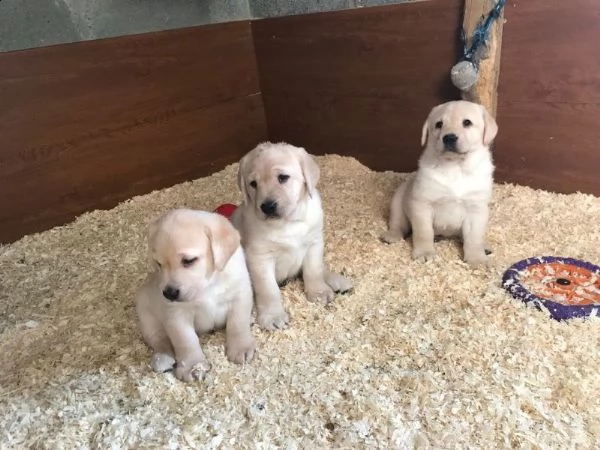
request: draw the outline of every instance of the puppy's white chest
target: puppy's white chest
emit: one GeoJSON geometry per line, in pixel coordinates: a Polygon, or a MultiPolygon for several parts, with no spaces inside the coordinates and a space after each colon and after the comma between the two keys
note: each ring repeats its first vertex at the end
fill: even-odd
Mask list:
{"type": "Polygon", "coordinates": [[[230,308],[230,303],[231,289],[227,289],[225,284],[223,283],[208,289],[200,295],[196,302],[190,304],[189,316],[193,318],[195,328],[199,333],[203,333],[215,329],[221,328],[225,325],[227,314],[230,308]]]}
{"type": "Polygon", "coordinates": [[[292,250],[300,249],[306,246],[307,237],[309,236],[309,226],[303,222],[299,222],[297,223],[289,224],[284,228],[281,229],[279,233],[273,233],[272,240],[284,248],[292,250]]]}
{"type": "Polygon", "coordinates": [[[481,185],[477,177],[472,174],[465,174],[458,171],[452,171],[456,173],[439,174],[437,178],[438,183],[444,187],[447,191],[447,195],[456,199],[461,199],[468,196],[478,184],[481,185]]]}
{"type": "Polygon", "coordinates": [[[278,248],[276,255],[275,269],[277,282],[279,282],[297,275],[301,268],[309,247],[322,237],[322,231],[319,214],[313,214],[305,219],[286,223],[279,233],[275,233],[271,236],[278,248]]]}
{"type": "Polygon", "coordinates": [[[278,242],[280,249],[277,255],[275,266],[277,282],[280,282],[286,279],[294,277],[299,271],[301,267],[311,241],[310,236],[310,230],[308,226],[298,223],[286,230],[286,233],[279,237],[278,242]]]}
{"type": "Polygon", "coordinates": [[[491,194],[492,184],[492,174],[493,166],[484,162],[471,168],[467,165],[451,164],[440,167],[424,168],[421,174],[420,183],[424,197],[433,206],[433,224],[436,234],[448,236],[456,234],[461,228],[468,211],[487,206],[491,194]]]}
{"type": "Polygon", "coordinates": [[[453,200],[457,201],[468,200],[474,198],[483,198],[489,195],[492,185],[491,168],[483,166],[471,171],[467,170],[457,165],[451,166],[435,170],[427,169],[424,175],[433,183],[428,183],[432,196],[437,198],[437,200],[453,200]]]}

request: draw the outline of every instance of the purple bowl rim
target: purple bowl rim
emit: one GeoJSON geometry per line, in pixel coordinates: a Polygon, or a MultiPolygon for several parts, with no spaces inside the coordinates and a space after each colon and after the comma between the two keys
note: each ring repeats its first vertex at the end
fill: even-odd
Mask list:
{"type": "Polygon", "coordinates": [[[532,293],[520,283],[520,273],[532,265],[545,264],[556,262],[563,264],[569,264],[589,270],[591,272],[600,276],[600,267],[589,262],[568,257],[544,256],[535,256],[519,261],[506,270],[502,278],[502,286],[515,298],[534,305],[539,309],[546,308],[554,319],[559,320],[590,316],[595,311],[600,311],[600,304],[596,303],[588,305],[565,305],[538,296],[532,293]]]}

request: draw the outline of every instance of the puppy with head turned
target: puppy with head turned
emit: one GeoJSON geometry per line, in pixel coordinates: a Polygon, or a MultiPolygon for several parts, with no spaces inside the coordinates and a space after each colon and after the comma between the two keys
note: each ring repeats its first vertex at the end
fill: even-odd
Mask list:
{"type": "Polygon", "coordinates": [[[396,190],[391,202],[388,231],[382,236],[382,240],[388,243],[398,242],[412,234],[413,247],[412,255],[415,260],[426,261],[435,257],[434,240],[436,236],[447,237],[462,236],[464,261],[472,267],[487,265],[488,259],[485,241],[489,212],[489,204],[492,192],[494,167],[489,147],[499,131],[496,122],[486,108],[478,104],[465,101],[452,101],[434,107],[423,125],[421,143],[425,147],[419,162],[418,171],[396,190]]]}
{"type": "Polygon", "coordinates": [[[201,348],[198,335],[220,328],[226,328],[226,353],[229,360],[241,364],[252,359],[255,349],[255,341],[251,332],[251,314],[253,306],[252,288],[238,232],[225,217],[215,213],[186,209],[174,209],[161,216],[150,224],[148,234],[149,252],[153,269],[137,292],[136,306],[142,338],[154,352],[151,365],[155,371],[162,372],[174,369],[175,376],[180,380],[189,381],[203,378],[211,366],[201,348]]]}
{"type": "Polygon", "coordinates": [[[320,176],[320,171],[315,159],[302,148],[285,143],[264,142],[260,144],[241,159],[239,166],[238,183],[243,195],[243,202],[230,219],[241,234],[254,291],[257,310],[257,323],[267,330],[286,328],[289,323],[289,317],[282,304],[279,285],[301,274],[304,282],[304,288],[309,301],[326,304],[333,300],[335,292],[344,292],[352,289],[352,283],[341,275],[327,270],[324,265],[323,213],[320,196],[316,187],[320,176]]]}

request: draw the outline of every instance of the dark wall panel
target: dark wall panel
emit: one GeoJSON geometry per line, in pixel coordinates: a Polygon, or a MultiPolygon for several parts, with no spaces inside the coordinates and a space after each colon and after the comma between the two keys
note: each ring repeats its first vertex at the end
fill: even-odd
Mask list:
{"type": "MultiPolygon", "coordinates": [[[[457,35],[462,16],[462,0],[433,0],[381,7],[242,22],[117,38],[0,54],[0,243],[68,222],[81,213],[97,208],[108,208],[132,196],[208,174],[236,160],[262,139],[283,140],[305,146],[315,154],[335,153],[353,156],[376,170],[410,171],[416,169],[421,125],[432,105],[459,97],[447,76],[460,51],[457,35]]],[[[563,192],[583,191],[600,195],[600,152],[597,148],[600,126],[600,59],[594,57],[600,37],[600,4],[594,0],[511,0],[507,2],[499,93],[499,132],[495,152],[498,179],[563,192]]]]}
{"type": "Polygon", "coordinates": [[[509,0],[506,7],[507,22],[504,27],[498,110],[500,130],[495,153],[498,179],[566,193],[581,191],[600,195],[600,61],[598,57],[600,38],[600,3],[596,0],[509,0]]]}
{"type": "Polygon", "coordinates": [[[433,0],[380,7],[260,20],[252,22],[262,90],[270,138],[274,140],[285,140],[305,147],[315,154],[336,153],[353,156],[373,169],[407,171],[415,169],[420,150],[419,146],[421,127],[430,109],[439,102],[457,98],[458,94],[451,84],[449,74],[459,52],[458,31],[462,18],[462,0],[433,0]]]}
{"type": "Polygon", "coordinates": [[[0,242],[6,242],[27,234],[68,222],[81,213],[96,208],[108,208],[130,197],[211,173],[238,159],[259,141],[267,137],[250,26],[248,22],[226,24],[124,37],[0,54],[0,214],[0,242]]]}

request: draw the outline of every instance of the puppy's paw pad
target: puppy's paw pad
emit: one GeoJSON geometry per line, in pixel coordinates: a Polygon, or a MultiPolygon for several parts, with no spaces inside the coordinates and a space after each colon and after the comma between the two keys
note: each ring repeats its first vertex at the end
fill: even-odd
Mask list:
{"type": "Polygon", "coordinates": [[[389,230],[380,236],[380,240],[385,243],[390,244],[396,243],[401,241],[404,240],[404,236],[401,232],[389,230]]]}
{"type": "Polygon", "coordinates": [[[328,273],[326,277],[326,282],[334,292],[344,293],[348,292],[353,289],[353,285],[352,281],[351,281],[340,274],[336,273],[328,273]]]}
{"type": "Polygon", "coordinates": [[[193,365],[190,365],[182,361],[178,362],[175,369],[175,376],[180,380],[185,382],[189,382],[201,380],[205,378],[207,373],[211,370],[211,364],[207,360],[203,360],[193,365]]]}
{"type": "Polygon", "coordinates": [[[257,321],[260,327],[266,330],[271,331],[288,328],[289,324],[289,315],[284,311],[279,311],[281,312],[269,313],[269,312],[258,315],[257,321]]]}
{"type": "Polygon", "coordinates": [[[239,364],[243,364],[249,362],[253,359],[256,349],[256,343],[254,339],[248,339],[241,342],[228,343],[226,352],[228,360],[234,363],[239,364]]]}
{"type": "Polygon", "coordinates": [[[163,373],[172,370],[175,364],[175,359],[170,355],[162,353],[155,353],[152,358],[151,363],[152,370],[158,373],[163,373]]]}
{"type": "Polygon", "coordinates": [[[422,250],[416,249],[418,250],[413,250],[412,255],[413,259],[419,262],[424,262],[431,261],[435,259],[436,255],[435,251],[431,250],[422,250]]]}
{"type": "Polygon", "coordinates": [[[306,294],[309,301],[323,305],[329,304],[334,298],[335,294],[332,288],[329,285],[325,284],[316,288],[309,288],[306,290],[306,294]]]}

